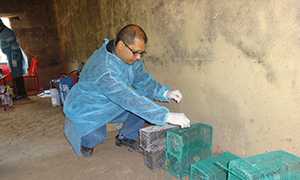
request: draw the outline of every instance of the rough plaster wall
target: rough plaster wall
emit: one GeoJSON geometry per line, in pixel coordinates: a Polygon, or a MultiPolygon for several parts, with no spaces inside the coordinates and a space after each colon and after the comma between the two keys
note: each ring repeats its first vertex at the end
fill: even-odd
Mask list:
{"type": "Polygon", "coordinates": [[[241,155],[245,155],[278,149],[284,149],[300,155],[300,138],[297,132],[300,126],[300,82],[299,69],[300,45],[299,41],[300,3],[295,0],[282,1],[278,0],[264,0],[258,1],[238,0],[188,0],[182,1],[170,0],[166,1],[160,0],[155,1],[147,0],[143,1],[129,0],[100,1],[95,0],[86,2],[62,1],[56,0],[56,14],[58,18],[58,24],[65,63],[67,68],[73,68],[81,61],[85,61],[90,54],[101,42],[104,37],[112,37],[117,30],[127,23],[137,23],[144,27],[150,39],[147,48],[148,54],[145,58],[147,68],[159,80],[183,91],[184,101],[178,105],[169,105],[172,111],[178,111],[186,113],[193,121],[200,121],[209,123],[214,126],[214,150],[228,150],[241,155]]]}
{"type": "Polygon", "coordinates": [[[83,1],[77,0],[67,1],[55,1],[55,7],[58,25],[58,30],[60,38],[61,53],[61,58],[65,65],[65,69],[69,71],[76,69],[80,62],[84,62],[87,58],[95,49],[95,48],[100,47],[100,44],[105,36],[109,35],[112,28],[112,21],[106,19],[112,19],[112,11],[110,7],[109,0],[99,2],[96,0],[83,1]],[[102,15],[100,17],[100,11],[102,15]]]}

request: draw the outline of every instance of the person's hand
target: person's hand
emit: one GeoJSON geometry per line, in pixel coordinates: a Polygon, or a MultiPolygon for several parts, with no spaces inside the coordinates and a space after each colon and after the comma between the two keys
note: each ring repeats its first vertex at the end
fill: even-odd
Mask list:
{"type": "Polygon", "coordinates": [[[174,100],[175,102],[179,103],[182,99],[182,95],[180,91],[178,90],[169,90],[166,95],[168,99],[174,100]]]}
{"type": "Polygon", "coordinates": [[[182,128],[190,127],[190,121],[186,116],[184,113],[171,113],[171,112],[167,114],[167,117],[166,122],[170,124],[177,125],[178,125],[182,128]]]}

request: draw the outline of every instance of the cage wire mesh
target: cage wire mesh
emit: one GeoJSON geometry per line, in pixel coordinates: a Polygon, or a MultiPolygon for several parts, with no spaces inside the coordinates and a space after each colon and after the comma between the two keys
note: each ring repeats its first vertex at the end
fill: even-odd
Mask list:
{"type": "Polygon", "coordinates": [[[163,148],[162,150],[150,151],[144,151],[144,163],[148,168],[153,169],[158,169],[163,167],[165,163],[165,151],[163,148]]]}
{"type": "Polygon", "coordinates": [[[274,151],[272,152],[264,153],[246,158],[238,159],[234,160],[229,163],[229,170],[230,172],[228,178],[230,180],[289,180],[300,180],[300,158],[294,155],[284,151],[274,151]]]}
{"type": "Polygon", "coordinates": [[[165,158],[165,143],[166,131],[173,128],[177,128],[177,126],[167,124],[163,126],[149,126],[144,128],[140,130],[140,147],[143,149],[144,153],[144,164],[151,169],[158,169],[164,166],[165,158]]]}
{"type": "Polygon", "coordinates": [[[140,133],[139,131],[140,137],[140,147],[145,151],[156,151],[160,150],[165,149],[165,143],[166,131],[169,130],[173,128],[177,128],[177,126],[167,124],[163,126],[150,126],[140,129],[140,133]]]}
{"type": "Polygon", "coordinates": [[[231,160],[238,159],[239,157],[229,152],[224,152],[224,153],[217,155],[212,156],[205,160],[197,161],[196,163],[192,164],[190,174],[190,180],[226,180],[228,176],[228,172],[227,171],[228,165],[231,160]],[[226,169],[222,168],[225,167],[226,169]]]}
{"type": "Polygon", "coordinates": [[[194,124],[192,124],[190,128],[180,128],[171,130],[167,132],[167,152],[178,159],[180,159],[185,158],[190,151],[194,151],[197,149],[205,148],[213,146],[212,145],[212,127],[206,124],[198,123],[194,124]]]}
{"type": "Polygon", "coordinates": [[[213,133],[212,127],[206,124],[196,123],[197,124],[192,124],[190,128],[184,128],[172,129],[167,131],[166,148],[166,156],[165,167],[168,172],[174,176],[181,178],[190,174],[190,169],[191,165],[197,161],[205,159],[211,156],[212,142],[212,131],[213,133]]]}
{"type": "Polygon", "coordinates": [[[172,175],[180,179],[190,174],[190,170],[191,164],[192,164],[202,159],[205,159],[211,156],[211,148],[207,147],[208,148],[200,148],[193,151],[190,151],[185,158],[179,159],[168,153],[166,153],[165,169],[172,175]]]}

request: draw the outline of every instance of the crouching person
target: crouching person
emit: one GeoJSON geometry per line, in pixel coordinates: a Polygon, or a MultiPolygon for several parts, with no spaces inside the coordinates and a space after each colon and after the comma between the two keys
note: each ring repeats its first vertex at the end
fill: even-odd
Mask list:
{"type": "Polygon", "coordinates": [[[152,76],[145,71],[142,57],[145,52],[145,46],[147,42],[147,37],[143,29],[137,25],[129,24],[121,29],[113,40],[109,40],[105,39],[102,47],[98,49],[90,56],[81,73],[79,81],[70,91],[66,99],[64,106],[64,112],[66,116],[64,131],[66,137],[72,146],[77,155],[86,157],[91,156],[97,144],[103,143],[107,135],[106,126],[109,123],[123,123],[122,127],[119,131],[114,143],[118,146],[128,146],[134,150],[138,150],[138,145],[139,129],[144,127],[145,122],[158,125],[162,125],[169,123],[185,127],[190,127],[190,121],[183,113],[170,113],[168,109],[155,103],[154,100],[163,101],[167,102],[173,100],[179,103],[182,98],[180,91],[176,90],[172,90],[153,79],[152,76]]]}

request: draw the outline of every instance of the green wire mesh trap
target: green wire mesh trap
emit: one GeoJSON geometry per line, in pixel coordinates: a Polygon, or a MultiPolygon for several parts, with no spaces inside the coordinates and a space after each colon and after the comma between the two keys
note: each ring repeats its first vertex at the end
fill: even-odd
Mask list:
{"type": "Polygon", "coordinates": [[[167,133],[167,142],[166,140],[167,153],[177,158],[178,159],[186,158],[189,153],[198,149],[205,148],[210,148],[212,145],[212,131],[213,133],[212,127],[206,124],[198,123],[191,125],[191,127],[189,128],[182,128],[169,130],[167,133]]]}
{"type": "Polygon", "coordinates": [[[189,153],[189,155],[185,158],[179,160],[173,156],[167,153],[166,154],[165,167],[168,172],[172,175],[176,177],[181,178],[189,175],[190,174],[190,170],[191,164],[192,164],[202,159],[205,159],[211,156],[211,148],[203,148],[193,152],[189,153]]]}
{"type": "Polygon", "coordinates": [[[229,175],[228,180],[300,180],[300,158],[294,155],[284,151],[275,151],[266,153],[253,156],[246,158],[234,160],[229,163],[229,171],[230,171],[229,175]]]}
{"type": "Polygon", "coordinates": [[[207,158],[211,156],[212,139],[213,128],[209,125],[200,123],[197,123],[188,128],[172,129],[167,131],[166,144],[166,157],[165,166],[167,171],[172,175],[178,177],[182,177],[186,176],[190,174],[190,166],[197,161],[207,158]]]}
{"type": "Polygon", "coordinates": [[[190,180],[226,180],[228,176],[228,172],[227,171],[228,165],[231,160],[238,159],[239,157],[229,152],[225,152],[221,154],[213,156],[205,160],[202,160],[195,163],[191,166],[190,180]],[[225,169],[221,168],[225,166],[225,169]]]}

